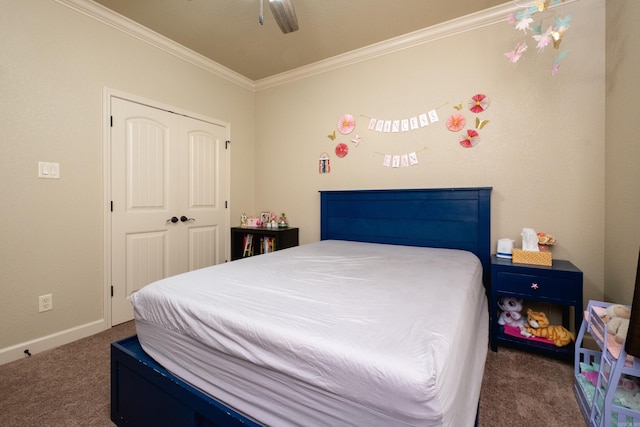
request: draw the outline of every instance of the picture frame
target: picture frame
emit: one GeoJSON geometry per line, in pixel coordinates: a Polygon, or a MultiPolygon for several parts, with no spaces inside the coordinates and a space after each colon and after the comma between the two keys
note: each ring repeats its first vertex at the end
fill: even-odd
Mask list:
{"type": "Polygon", "coordinates": [[[263,226],[270,222],[271,218],[271,212],[262,211],[260,215],[260,219],[261,223],[263,226]]]}

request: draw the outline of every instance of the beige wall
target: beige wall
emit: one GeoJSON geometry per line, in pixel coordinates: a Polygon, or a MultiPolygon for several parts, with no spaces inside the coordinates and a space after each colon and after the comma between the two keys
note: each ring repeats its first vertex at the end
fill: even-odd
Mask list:
{"type": "Polygon", "coordinates": [[[605,240],[605,299],[630,304],[632,300],[640,243],[640,121],[638,117],[637,101],[640,97],[640,85],[638,81],[640,74],[640,29],[637,24],[640,14],[640,2],[633,0],[616,1],[611,0],[607,2],[607,48],[606,52],[607,72],[606,97],[606,188],[605,211],[606,217],[605,240]]]}
{"type": "Polygon", "coordinates": [[[638,125],[632,115],[638,86],[632,78],[638,74],[638,1],[607,1],[607,77],[605,82],[605,0],[584,0],[561,7],[574,16],[562,47],[571,50],[556,77],[549,76],[552,49],[540,57],[532,47],[515,69],[502,56],[521,38],[504,22],[254,93],[50,0],[6,1],[0,20],[0,111],[3,121],[0,149],[0,193],[5,211],[0,226],[0,350],[103,320],[104,267],[102,153],[102,97],[105,86],[232,124],[232,224],[242,212],[284,211],[300,229],[302,243],[319,239],[318,189],[493,186],[492,241],[508,236],[520,243],[519,232],[525,226],[552,233],[559,239],[553,256],[571,260],[585,272],[585,300],[606,296],[618,302],[630,302],[638,245],[638,144],[634,144],[638,125]],[[400,119],[437,107],[442,121],[474,93],[487,93],[493,104],[482,117],[490,120],[477,147],[463,150],[442,124],[407,135],[380,135],[364,130],[365,116],[400,119]],[[363,142],[343,159],[332,158],[332,174],[319,176],[316,165],[321,152],[332,152],[335,143],[327,138],[341,113],[355,114],[363,142]],[[418,151],[420,165],[402,169],[383,169],[381,153],[418,151]],[[37,161],[61,162],[62,178],[55,182],[36,178],[37,161]],[[53,292],[55,310],[44,314],[37,313],[37,295],[53,292]],[[607,125],[605,130],[605,91],[607,125]]]}
{"type": "Polygon", "coordinates": [[[112,88],[205,116],[231,123],[232,147],[232,202],[252,208],[254,177],[252,170],[241,165],[253,162],[254,124],[254,93],[217,77],[210,73],[51,0],[4,1],[0,22],[0,114],[2,121],[0,152],[0,195],[3,209],[0,236],[0,349],[99,321],[103,318],[104,270],[103,207],[103,88],[112,88]],[[58,180],[37,179],[37,161],[60,162],[62,178],[58,180]],[[38,295],[53,293],[54,311],[38,314],[38,295]]]}
{"type": "Polygon", "coordinates": [[[256,209],[286,211],[291,222],[301,227],[301,241],[308,242],[319,239],[319,189],[492,186],[492,242],[501,237],[514,238],[519,246],[522,227],[529,227],[555,235],[559,244],[552,250],[557,258],[569,259],[585,272],[585,298],[601,298],[603,290],[604,258],[605,107],[604,2],[600,0],[584,0],[563,7],[562,12],[574,16],[561,48],[570,50],[557,75],[550,75],[553,57],[559,52],[550,47],[540,56],[532,46],[515,69],[503,56],[521,37],[505,22],[446,38],[257,93],[256,155],[257,161],[256,209]],[[438,112],[442,120],[455,111],[453,106],[468,99],[477,92],[491,97],[492,104],[481,118],[491,120],[480,132],[482,140],[475,148],[465,149],[459,146],[456,134],[449,132],[442,123],[405,134],[383,134],[367,131],[367,118],[405,118],[445,104],[438,112]],[[351,113],[357,118],[356,131],[364,139],[357,148],[346,136],[337,139],[349,144],[351,152],[342,160],[332,154],[336,143],[327,138],[342,113],[351,113]],[[382,167],[382,153],[405,153],[422,149],[417,167],[395,169],[382,167]],[[331,174],[321,175],[316,171],[321,152],[331,153],[331,174]]]}

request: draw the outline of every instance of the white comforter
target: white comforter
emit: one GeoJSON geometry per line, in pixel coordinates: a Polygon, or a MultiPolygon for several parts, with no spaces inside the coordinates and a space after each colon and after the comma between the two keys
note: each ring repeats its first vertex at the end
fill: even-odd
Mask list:
{"type": "Polygon", "coordinates": [[[132,296],[140,342],[145,350],[167,368],[212,395],[224,394],[224,402],[255,419],[268,425],[473,425],[487,347],[487,305],[482,279],[482,266],[475,255],[464,251],[336,241],[323,241],[174,276],[149,285],[132,296]],[[223,364],[213,356],[238,364],[238,369],[218,371],[223,364]],[[318,397],[300,399],[312,390],[318,397]],[[185,337],[189,344],[179,344],[178,337],[185,337]],[[202,351],[196,358],[190,353],[202,351]],[[243,374],[242,366],[251,368],[243,374]]]}

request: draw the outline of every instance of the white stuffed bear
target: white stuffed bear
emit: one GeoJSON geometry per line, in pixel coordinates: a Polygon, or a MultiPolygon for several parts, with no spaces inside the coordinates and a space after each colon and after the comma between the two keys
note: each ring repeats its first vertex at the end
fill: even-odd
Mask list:
{"type": "Polygon", "coordinates": [[[523,300],[521,299],[506,297],[499,297],[497,304],[501,311],[498,320],[498,325],[507,325],[520,328],[524,326],[525,322],[525,319],[520,312],[523,310],[523,300]]]}
{"type": "Polygon", "coordinates": [[[624,305],[616,304],[612,304],[607,307],[604,315],[600,316],[607,325],[608,334],[614,335],[616,343],[622,344],[626,337],[630,319],[630,309],[624,305]]]}

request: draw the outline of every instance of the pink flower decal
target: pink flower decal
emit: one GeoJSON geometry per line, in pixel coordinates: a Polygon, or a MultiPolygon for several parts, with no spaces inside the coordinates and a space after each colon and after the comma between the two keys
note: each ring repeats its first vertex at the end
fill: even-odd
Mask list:
{"type": "Polygon", "coordinates": [[[482,112],[486,110],[489,106],[489,99],[484,94],[478,94],[473,96],[469,102],[469,107],[470,111],[477,114],[482,112]]]}
{"type": "Polygon", "coordinates": [[[446,123],[447,129],[453,132],[455,132],[459,131],[463,129],[466,123],[466,120],[462,115],[458,114],[453,114],[447,119],[446,123]]]}
{"type": "Polygon", "coordinates": [[[344,158],[348,153],[349,149],[347,145],[343,143],[340,143],[336,146],[335,151],[336,155],[340,158],[344,158]]]}
{"type": "Polygon", "coordinates": [[[340,133],[344,135],[350,134],[354,130],[355,126],[355,120],[353,116],[349,114],[343,114],[338,121],[337,128],[340,133]]]}
{"type": "Polygon", "coordinates": [[[472,129],[468,129],[465,135],[461,137],[460,141],[459,142],[462,147],[466,148],[470,148],[476,146],[479,141],[479,136],[478,132],[472,129]]]}

